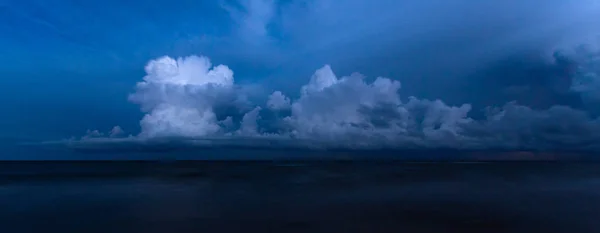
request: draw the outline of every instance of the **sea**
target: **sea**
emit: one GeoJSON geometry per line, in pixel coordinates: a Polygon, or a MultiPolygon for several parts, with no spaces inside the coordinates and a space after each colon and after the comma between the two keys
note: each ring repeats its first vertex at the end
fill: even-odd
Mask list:
{"type": "Polygon", "coordinates": [[[519,161],[465,162],[353,161],[189,161],[174,160],[170,161],[10,161],[0,162],[0,233],[48,232],[53,233],[80,232],[84,233],[99,232],[184,233],[189,232],[216,233],[239,232],[363,232],[367,233],[388,232],[429,232],[442,233],[459,232],[510,233],[555,232],[600,232],[600,164],[595,162],[519,161]]]}

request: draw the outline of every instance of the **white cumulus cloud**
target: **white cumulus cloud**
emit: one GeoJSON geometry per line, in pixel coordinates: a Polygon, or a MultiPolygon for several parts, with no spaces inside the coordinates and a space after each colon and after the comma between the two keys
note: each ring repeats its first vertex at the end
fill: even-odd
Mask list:
{"type": "Polygon", "coordinates": [[[163,57],[150,61],[145,68],[147,74],[142,82],[137,84],[135,93],[130,96],[130,100],[141,105],[143,111],[148,112],[140,122],[142,130],[140,137],[179,136],[186,136],[190,137],[211,135],[219,131],[218,119],[213,109],[215,105],[222,104],[230,100],[233,84],[233,73],[227,66],[221,65],[213,67],[209,59],[205,57],[190,56],[183,58],[174,59],[169,57],[163,57]]]}

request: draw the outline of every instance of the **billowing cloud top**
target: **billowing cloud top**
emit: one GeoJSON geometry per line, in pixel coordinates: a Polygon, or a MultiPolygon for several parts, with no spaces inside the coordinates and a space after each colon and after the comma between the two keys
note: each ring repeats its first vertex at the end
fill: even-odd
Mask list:
{"type": "Polygon", "coordinates": [[[144,78],[144,81],[137,84],[136,93],[130,96],[131,101],[141,104],[143,109],[149,111],[141,121],[142,132],[140,137],[179,136],[185,136],[190,137],[211,135],[219,131],[219,128],[213,106],[220,104],[233,86],[233,72],[225,66],[221,65],[213,68],[208,58],[204,57],[191,56],[186,58],[173,59],[169,57],[163,57],[149,62],[145,69],[147,74],[144,78]]]}

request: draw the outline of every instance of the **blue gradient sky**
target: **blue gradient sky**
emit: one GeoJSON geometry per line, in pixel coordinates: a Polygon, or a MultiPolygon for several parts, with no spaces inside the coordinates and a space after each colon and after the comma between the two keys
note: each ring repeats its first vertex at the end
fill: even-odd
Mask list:
{"type": "Polygon", "coordinates": [[[403,96],[416,95],[427,98],[441,98],[450,103],[472,102],[477,106],[493,105],[520,98],[534,105],[547,106],[558,103],[578,105],[579,99],[566,92],[570,81],[564,78],[564,69],[547,66],[547,55],[558,47],[586,38],[590,29],[598,25],[592,16],[599,11],[587,5],[557,0],[539,1],[485,1],[480,3],[464,0],[450,1],[395,1],[391,0],[361,1],[258,0],[220,1],[162,0],[151,1],[127,0],[87,1],[5,0],[0,3],[0,94],[0,100],[6,110],[0,117],[3,138],[55,139],[81,135],[88,129],[106,129],[118,124],[135,133],[142,115],[137,106],[127,102],[127,96],[144,75],[143,68],[148,61],[160,56],[207,55],[216,64],[227,64],[235,73],[236,82],[257,85],[257,92],[269,93],[274,89],[297,90],[317,68],[329,63],[340,74],[360,72],[368,76],[384,76],[403,81],[403,96]],[[522,86],[542,86],[534,96],[504,96],[505,89],[522,86]]]}

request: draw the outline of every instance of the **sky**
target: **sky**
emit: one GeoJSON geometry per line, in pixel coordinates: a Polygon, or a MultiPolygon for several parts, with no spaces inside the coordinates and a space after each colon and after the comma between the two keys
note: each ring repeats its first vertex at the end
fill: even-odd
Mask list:
{"type": "Polygon", "coordinates": [[[254,144],[257,140],[302,146],[404,148],[408,147],[511,148],[534,148],[538,149],[581,148],[593,150],[600,148],[600,107],[599,55],[600,3],[595,0],[567,1],[468,1],[319,0],[222,0],[218,1],[158,0],[151,3],[136,0],[78,1],[4,0],[0,2],[0,86],[0,102],[6,110],[0,117],[0,139],[10,143],[22,141],[63,142],[66,138],[70,145],[137,143],[164,138],[197,142],[198,137],[215,143],[216,138],[232,143],[254,144]]]}

